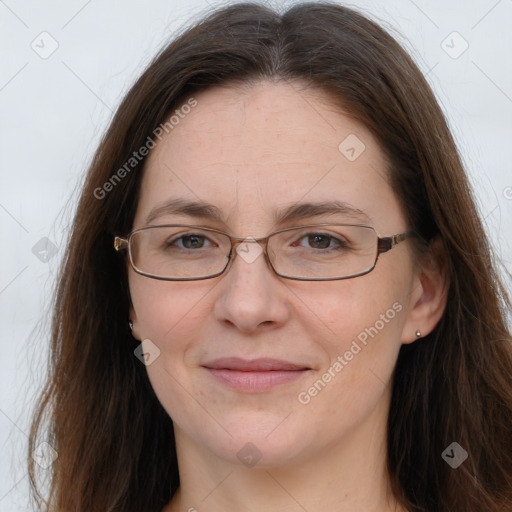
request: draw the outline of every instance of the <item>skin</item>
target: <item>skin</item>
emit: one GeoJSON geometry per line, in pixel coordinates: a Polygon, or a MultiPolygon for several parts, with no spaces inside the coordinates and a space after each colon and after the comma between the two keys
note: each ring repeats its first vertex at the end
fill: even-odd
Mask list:
{"type": "MultiPolygon", "coordinates": [[[[417,329],[427,335],[440,319],[446,300],[446,284],[439,266],[414,265],[410,242],[404,242],[380,257],[374,270],[367,275],[347,280],[316,282],[286,280],[273,273],[262,255],[250,264],[238,255],[228,272],[214,279],[184,282],[160,281],[141,276],[129,268],[133,331],[138,340],[150,339],[160,350],[160,356],[146,368],[155,393],[174,423],[181,487],[164,511],[267,511],[271,502],[273,510],[290,511],[388,512],[400,509],[390,491],[386,465],[386,427],[390,398],[390,381],[400,346],[415,341],[417,329]],[[312,369],[299,379],[258,394],[235,391],[216,381],[201,365],[209,360],[230,355],[248,359],[271,357],[307,365],[312,369]],[[349,347],[354,339],[397,302],[403,307],[307,405],[298,402],[298,393],[308,390],[349,347]],[[236,453],[250,441],[262,457],[254,467],[246,467],[236,453]]],[[[342,200],[362,210],[369,217],[363,223],[373,226],[381,237],[407,231],[407,222],[388,183],[385,158],[374,137],[363,125],[347,117],[322,91],[307,89],[299,84],[263,81],[247,86],[216,87],[195,95],[198,105],[151,151],[143,179],[141,193],[133,228],[142,227],[149,210],[174,197],[211,202],[223,212],[223,222],[181,216],[163,216],[151,222],[196,224],[217,228],[239,237],[262,237],[279,228],[311,223],[356,220],[343,217],[320,217],[276,227],[270,212],[300,201],[342,200]],[[367,147],[355,161],[349,161],[337,147],[350,134],[355,134],[367,147]]]]}

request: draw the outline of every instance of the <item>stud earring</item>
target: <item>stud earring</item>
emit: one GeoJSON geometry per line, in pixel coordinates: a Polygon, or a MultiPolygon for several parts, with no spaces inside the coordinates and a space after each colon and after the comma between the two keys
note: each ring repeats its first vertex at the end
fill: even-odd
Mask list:
{"type": "Polygon", "coordinates": [[[129,327],[132,332],[133,330],[133,324],[131,320],[127,323],[129,323],[129,327]]]}
{"type": "Polygon", "coordinates": [[[417,329],[416,335],[418,338],[421,337],[421,332],[418,330],[417,329]]]}

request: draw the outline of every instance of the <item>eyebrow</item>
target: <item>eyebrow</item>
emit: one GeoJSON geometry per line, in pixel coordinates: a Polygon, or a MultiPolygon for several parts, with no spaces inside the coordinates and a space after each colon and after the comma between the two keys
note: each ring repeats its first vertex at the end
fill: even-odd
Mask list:
{"type": "MultiPolygon", "coordinates": [[[[273,221],[277,224],[284,224],[288,222],[303,220],[315,217],[329,215],[342,215],[369,221],[369,216],[362,210],[342,201],[336,200],[329,201],[296,203],[281,209],[274,210],[273,215],[273,221]]],[[[175,198],[168,201],[160,206],[153,208],[145,219],[146,225],[148,225],[157,218],[162,216],[175,214],[193,217],[199,219],[214,221],[225,223],[221,210],[214,205],[200,201],[192,201],[180,198],[175,198]]]]}

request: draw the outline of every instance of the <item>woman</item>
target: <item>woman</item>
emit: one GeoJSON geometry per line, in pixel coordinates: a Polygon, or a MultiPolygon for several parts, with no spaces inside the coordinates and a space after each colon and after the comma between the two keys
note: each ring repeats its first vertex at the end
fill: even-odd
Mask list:
{"type": "MultiPolygon", "coordinates": [[[[351,9],[326,3],[296,5],[282,15],[258,4],[240,4],[219,10],[177,38],[159,54],[127,94],[99,148],[84,185],[56,294],[53,324],[51,376],[41,397],[31,431],[30,454],[37,450],[39,434],[48,418],[48,443],[56,450],[47,511],[333,510],[340,511],[512,511],[512,341],[505,319],[511,303],[493,265],[490,248],[450,132],[431,90],[410,57],[382,28],[351,9]]],[[[35,466],[30,464],[31,481],[38,499],[35,466]]]]}

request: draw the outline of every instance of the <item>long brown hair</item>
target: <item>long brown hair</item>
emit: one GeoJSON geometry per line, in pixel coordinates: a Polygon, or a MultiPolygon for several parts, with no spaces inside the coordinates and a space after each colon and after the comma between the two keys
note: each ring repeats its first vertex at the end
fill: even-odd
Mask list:
{"type": "Polygon", "coordinates": [[[217,10],[183,33],[160,52],[124,98],[98,148],[84,184],[59,277],[53,304],[50,373],[35,410],[29,445],[29,471],[32,494],[38,504],[53,512],[160,512],[178,489],[179,478],[172,422],[154,394],[145,369],[133,352],[135,345],[128,326],[129,296],[125,263],[113,250],[113,235],[131,231],[145,159],[127,170],[126,163],[178,106],[202,89],[229,83],[270,79],[297,81],[328,92],[354,117],[364,123],[377,139],[388,160],[390,181],[411,227],[427,241],[436,237],[443,252],[450,284],[446,311],[434,331],[423,339],[401,348],[395,371],[388,425],[388,466],[394,494],[409,511],[503,512],[512,510],[512,343],[505,316],[512,306],[500,278],[461,162],[445,119],[426,80],[406,52],[382,28],[354,10],[327,2],[298,4],[281,14],[259,4],[242,3],[217,10]],[[52,445],[58,455],[50,469],[50,487],[46,500],[39,491],[37,469],[31,457],[41,439],[52,445]],[[454,441],[468,452],[468,459],[457,469],[452,469],[440,455],[454,441]],[[125,165],[121,180],[110,181],[125,165]]]}

